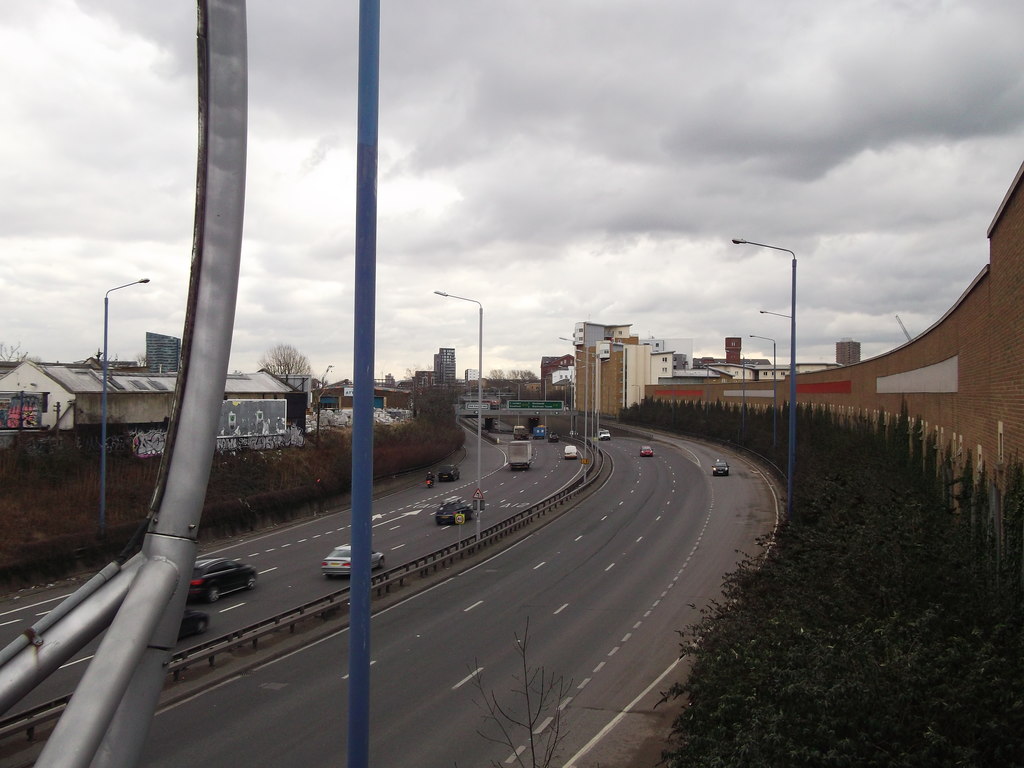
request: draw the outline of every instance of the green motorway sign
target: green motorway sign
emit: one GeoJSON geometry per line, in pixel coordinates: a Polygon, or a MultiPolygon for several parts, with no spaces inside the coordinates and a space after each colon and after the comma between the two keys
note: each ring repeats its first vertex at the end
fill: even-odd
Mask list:
{"type": "Polygon", "coordinates": [[[506,405],[510,409],[545,410],[564,410],[564,405],[563,401],[525,401],[517,400],[513,401],[509,400],[506,405]]]}

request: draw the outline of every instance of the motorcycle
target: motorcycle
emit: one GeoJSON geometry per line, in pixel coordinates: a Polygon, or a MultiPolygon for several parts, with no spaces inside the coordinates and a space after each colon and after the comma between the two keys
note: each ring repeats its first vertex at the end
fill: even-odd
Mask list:
{"type": "Polygon", "coordinates": [[[429,488],[433,488],[434,484],[434,479],[429,477],[426,481],[426,487],[429,488]]]}

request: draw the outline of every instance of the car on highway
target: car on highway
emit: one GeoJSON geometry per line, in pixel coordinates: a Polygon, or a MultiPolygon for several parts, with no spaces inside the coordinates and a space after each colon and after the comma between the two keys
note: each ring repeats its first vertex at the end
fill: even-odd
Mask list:
{"type": "Polygon", "coordinates": [[[441,467],[438,469],[437,476],[439,481],[455,481],[459,479],[460,475],[459,467],[454,465],[446,465],[441,467]]]}
{"type": "Polygon", "coordinates": [[[611,434],[609,430],[605,429],[598,429],[598,440],[604,441],[605,440],[611,440],[611,434]]]}
{"type": "Polygon", "coordinates": [[[712,474],[718,476],[718,475],[725,476],[729,476],[729,465],[726,460],[718,458],[712,464],[712,474]]]}
{"type": "Polygon", "coordinates": [[[473,510],[469,503],[464,499],[460,497],[450,497],[442,502],[434,513],[434,517],[436,524],[440,525],[447,524],[456,524],[459,522],[458,518],[461,514],[463,522],[471,520],[473,516],[473,510]]]}
{"type": "Polygon", "coordinates": [[[193,635],[203,634],[207,629],[209,622],[208,614],[204,612],[191,609],[185,609],[179,629],[178,640],[193,635]]]}
{"type": "Polygon", "coordinates": [[[652,447],[648,445],[644,445],[640,448],[639,455],[642,457],[654,457],[654,452],[652,447]]]}
{"type": "Polygon", "coordinates": [[[561,440],[558,434],[554,432],[549,432],[548,434],[547,441],[550,443],[557,443],[561,440]]]}
{"type": "Polygon", "coordinates": [[[574,445],[566,445],[564,448],[564,459],[575,460],[579,458],[578,453],[578,448],[574,445]]]}
{"type": "Polygon", "coordinates": [[[200,598],[210,603],[216,602],[222,595],[244,589],[254,589],[257,581],[257,572],[253,566],[237,561],[223,558],[197,559],[189,585],[188,598],[200,598]]]}
{"type": "MultiPolygon", "coordinates": [[[[329,578],[337,576],[350,576],[352,551],[351,545],[344,545],[335,548],[323,559],[321,567],[322,573],[329,578]]],[[[384,555],[376,551],[371,551],[371,569],[384,568],[384,555]]]]}

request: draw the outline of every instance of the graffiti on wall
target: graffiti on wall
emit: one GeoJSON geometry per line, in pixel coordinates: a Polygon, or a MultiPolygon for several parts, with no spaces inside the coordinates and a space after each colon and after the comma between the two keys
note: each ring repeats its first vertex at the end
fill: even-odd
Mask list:
{"type": "Polygon", "coordinates": [[[16,429],[35,428],[40,428],[41,396],[36,394],[18,392],[20,393],[0,393],[0,428],[16,429]]]}
{"type": "MultiPolygon", "coordinates": [[[[244,400],[240,401],[227,401],[223,403],[216,449],[219,453],[234,452],[245,450],[268,450],[292,446],[301,447],[304,443],[304,437],[299,428],[286,426],[286,400],[244,400]]],[[[139,458],[161,456],[165,450],[167,434],[165,429],[150,428],[130,430],[131,452],[139,458]]]]}

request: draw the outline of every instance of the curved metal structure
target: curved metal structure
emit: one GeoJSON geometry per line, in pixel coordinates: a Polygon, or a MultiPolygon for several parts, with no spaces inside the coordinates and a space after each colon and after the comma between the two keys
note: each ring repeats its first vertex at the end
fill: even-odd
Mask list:
{"type": "Polygon", "coordinates": [[[36,764],[50,768],[135,766],[138,762],[176,639],[196,552],[196,540],[211,464],[233,329],[241,247],[246,167],[247,93],[246,13],[244,0],[198,0],[199,143],[193,259],[183,339],[182,360],[161,471],[138,554],[121,558],[66,601],[71,605],[38,623],[0,654],[0,705],[6,707],[108,627],[103,640],[36,764]]]}

